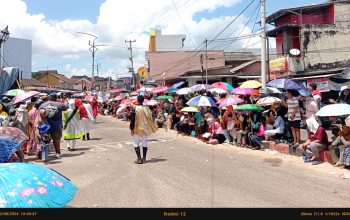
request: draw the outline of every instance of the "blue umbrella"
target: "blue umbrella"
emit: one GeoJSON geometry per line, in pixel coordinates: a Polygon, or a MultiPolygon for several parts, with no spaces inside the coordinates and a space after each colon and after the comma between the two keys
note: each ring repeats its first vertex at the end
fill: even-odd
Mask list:
{"type": "Polygon", "coordinates": [[[216,103],[215,102],[212,98],[205,96],[197,96],[189,100],[186,104],[190,106],[207,106],[216,107],[216,103]]]}
{"type": "Polygon", "coordinates": [[[169,86],[169,90],[175,90],[176,89],[185,83],[186,82],[182,81],[174,84],[170,87],[169,86]]]}
{"type": "Polygon", "coordinates": [[[21,140],[9,134],[0,134],[0,163],[4,163],[8,161],[11,156],[15,151],[19,150],[23,143],[24,143],[23,140],[21,140]]]}
{"type": "Polygon", "coordinates": [[[284,89],[289,90],[302,90],[306,88],[302,86],[295,82],[288,79],[282,78],[281,79],[277,79],[269,82],[267,85],[267,86],[272,87],[284,89]]]}
{"type": "Polygon", "coordinates": [[[57,208],[64,207],[68,202],[72,200],[77,191],[77,187],[72,184],[68,179],[55,171],[36,164],[26,163],[5,163],[0,165],[0,207],[7,208],[57,208]]]}

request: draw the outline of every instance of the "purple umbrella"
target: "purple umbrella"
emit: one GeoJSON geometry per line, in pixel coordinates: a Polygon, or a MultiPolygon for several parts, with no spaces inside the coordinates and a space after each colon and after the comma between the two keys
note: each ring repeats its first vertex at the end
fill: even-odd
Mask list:
{"type": "Polygon", "coordinates": [[[193,86],[192,85],[191,89],[196,92],[197,91],[205,90],[214,88],[214,86],[207,84],[197,84],[193,86]]]}
{"type": "Polygon", "coordinates": [[[289,90],[301,90],[305,89],[304,87],[295,82],[288,79],[287,79],[281,78],[283,79],[278,79],[271,81],[267,84],[267,86],[272,87],[284,89],[289,90]]]}
{"type": "Polygon", "coordinates": [[[234,91],[233,89],[231,93],[238,95],[248,95],[252,93],[253,89],[249,88],[242,88],[238,87],[234,89],[234,91]]]}

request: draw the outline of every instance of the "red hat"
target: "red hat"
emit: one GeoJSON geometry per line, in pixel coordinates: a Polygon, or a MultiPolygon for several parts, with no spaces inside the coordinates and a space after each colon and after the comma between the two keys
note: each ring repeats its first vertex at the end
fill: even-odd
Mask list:
{"type": "Polygon", "coordinates": [[[260,94],[258,90],[253,90],[251,94],[251,96],[260,96],[260,94]]]}

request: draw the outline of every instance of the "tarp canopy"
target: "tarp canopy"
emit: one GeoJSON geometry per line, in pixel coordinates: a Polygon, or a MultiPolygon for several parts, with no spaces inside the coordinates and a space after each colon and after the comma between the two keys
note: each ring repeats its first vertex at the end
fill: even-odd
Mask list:
{"type": "Polygon", "coordinates": [[[4,94],[7,90],[9,90],[18,77],[19,73],[19,68],[11,67],[6,67],[1,70],[0,79],[0,95],[4,94]]]}

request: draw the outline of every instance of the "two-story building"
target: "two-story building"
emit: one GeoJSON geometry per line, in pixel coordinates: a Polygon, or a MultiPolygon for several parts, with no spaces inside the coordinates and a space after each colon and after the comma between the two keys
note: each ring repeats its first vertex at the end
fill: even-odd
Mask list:
{"type": "Polygon", "coordinates": [[[337,1],[331,1],[320,4],[284,9],[277,11],[266,18],[266,22],[274,26],[272,30],[268,31],[268,36],[276,39],[277,58],[270,60],[270,78],[273,78],[288,75],[293,78],[301,80],[309,80],[308,84],[314,79],[325,86],[325,82],[341,72],[350,64],[350,0],[339,0],[337,1]]]}

